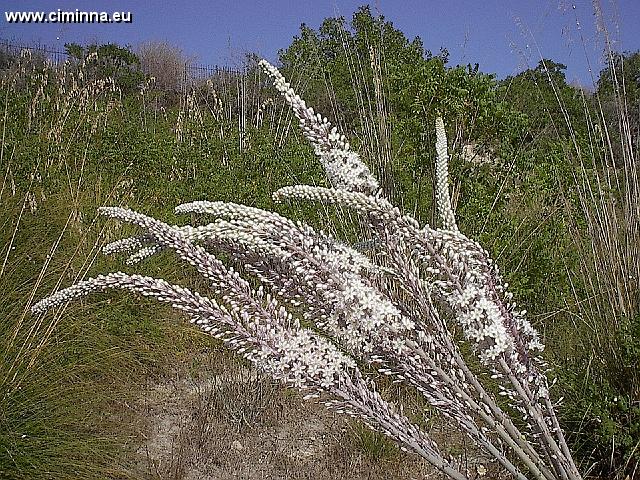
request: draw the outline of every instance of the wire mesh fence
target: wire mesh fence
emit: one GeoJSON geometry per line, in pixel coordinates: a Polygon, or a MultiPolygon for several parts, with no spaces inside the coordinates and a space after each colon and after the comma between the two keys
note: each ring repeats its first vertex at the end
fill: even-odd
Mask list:
{"type": "Polygon", "coordinates": [[[5,59],[14,58],[19,56],[28,51],[32,57],[40,58],[50,60],[52,64],[57,65],[62,63],[68,59],[68,55],[66,52],[53,49],[44,44],[37,44],[27,47],[14,44],[5,39],[0,42],[0,58],[5,59]]]}
{"type": "MultiPolygon", "coordinates": [[[[250,58],[242,69],[223,66],[198,64],[185,60],[184,56],[173,55],[170,47],[152,52],[137,52],[140,63],[123,69],[128,74],[132,70],[144,73],[143,79],[148,80],[148,88],[133,90],[154,92],[148,98],[148,105],[156,111],[176,107],[186,115],[198,116],[200,112],[208,111],[217,119],[237,126],[241,133],[252,127],[261,127],[266,121],[270,128],[275,128],[279,143],[287,137],[291,124],[291,114],[282,102],[277,102],[272,88],[265,75],[250,58]]],[[[0,78],[20,56],[55,69],[60,69],[82,64],[83,53],[65,51],[42,44],[28,46],[20,45],[0,39],[0,78]]],[[[118,70],[106,68],[112,72],[118,70]]]]}
{"type": "MultiPolygon", "coordinates": [[[[216,83],[237,83],[238,79],[247,73],[242,69],[236,69],[224,66],[198,64],[189,62],[178,62],[170,66],[169,73],[174,80],[173,82],[157,82],[157,88],[161,90],[167,89],[172,90],[184,91],[202,84],[209,80],[216,80],[216,83]]],[[[28,46],[15,44],[7,40],[0,40],[0,68],[4,68],[9,64],[10,60],[28,53],[31,57],[47,61],[53,66],[59,66],[68,61],[76,60],[66,51],[61,50],[42,44],[35,44],[28,46]]],[[[167,65],[160,65],[143,61],[140,68],[146,74],[152,75],[156,72],[167,69],[167,65]]]]}

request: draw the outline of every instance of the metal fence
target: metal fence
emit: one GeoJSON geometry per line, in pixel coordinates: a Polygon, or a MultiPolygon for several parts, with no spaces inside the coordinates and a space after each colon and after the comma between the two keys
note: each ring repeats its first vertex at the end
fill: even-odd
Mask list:
{"type": "MultiPolygon", "coordinates": [[[[176,74],[176,78],[180,79],[180,88],[188,88],[201,83],[209,79],[225,79],[228,81],[241,76],[245,73],[241,70],[224,66],[196,64],[191,62],[186,62],[176,67],[180,70],[176,74]]],[[[29,51],[32,57],[49,60],[54,66],[58,66],[71,59],[69,53],[41,44],[35,44],[30,46],[18,45],[6,40],[0,40],[0,60],[18,57],[25,51],[29,51]]],[[[0,65],[4,62],[0,61],[0,65]]]]}
{"type": "Polygon", "coordinates": [[[55,65],[61,64],[68,59],[67,53],[62,51],[54,50],[45,45],[39,44],[35,44],[29,47],[20,46],[12,43],[6,40],[0,41],[0,55],[6,58],[20,56],[24,50],[30,51],[32,56],[50,60],[55,65]]]}
{"type": "MultiPolygon", "coordinates": [[[[289,110],[276,106],[272,100],[269,85],[260,69],[256,68],[236,69],[224,66],[206,65],[191,63],[177,58],[164,63],[160,60],[156,62],[152,57],[142,57],[140,70],[156,79],[152,84],[153,90],[163,95],[152,96],[155,107],[164,108],[178,105],[189,108],[189,98],[197,103],[199,107],[205,107],[228,122],[236,122],[241,132],[253,125],[258,126],[268,119],[270,123],[276,124],[276,119],[290,115],[289,110]]],[[[27,50],[35,60],[48,60],[54,68],[62,66],[67,62],[78,62],[66,52],[44,45],[21,46],[0,39],[0,74],[19,57],[27,50]]]]}

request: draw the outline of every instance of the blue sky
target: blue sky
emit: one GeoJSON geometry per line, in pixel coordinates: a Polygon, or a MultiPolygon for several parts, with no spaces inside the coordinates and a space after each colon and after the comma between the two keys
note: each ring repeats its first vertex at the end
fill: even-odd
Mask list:
{"type": "MultiPolygon", "coordinates": [[[[175,4],[153,1],[45,1],[3,0],[4,11],[49,11],[62,10],[131,11],[133,16],[133,24],[107,25],[8,24],[3,17],[0,26],[0,38],[26,43],[39,42],[62,49],[65,42],[112,42],[134,46],[144,41],[155,40],[166,41],[179,47],[202,64],[236,65],[247,51],[255,52],[272,61],[276,61],[278,49],[287,47],[303,22],[316,29],[324,18],[331,16],[350,16],[365,0],[321,0],[225,1],[187,0],[175,4]]],[[[600,71],[604,36],[598,32],[592,1],[537,0],[378,0],[370,3],[373,11],[381,13],[409,38],[420,36],[428,49],[436,52],[442,47],[449,48],[451,64],[479,63],[482,71],[497,74],[500,79],[537,64],[540,55],[568,65],[567,78],[587,86],[591,84],[589,64],[596,75],[600,71]]],[[[618,50],[633,51],[640,49],[640,0],[602,0],[603,17],[618,50]]]]}

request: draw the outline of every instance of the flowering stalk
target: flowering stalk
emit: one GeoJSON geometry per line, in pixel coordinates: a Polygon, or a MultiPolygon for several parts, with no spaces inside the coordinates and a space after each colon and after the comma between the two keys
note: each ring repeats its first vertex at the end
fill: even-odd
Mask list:
{"type": "Polygon", "coordinates": [[[331,188],[296,185],[282,188],[273,194],[274,201],[310,201],[335,204],[354,209],[371,229],[377,254],[371,258],[325,233],[265,210],[224,202],[193,202],[178,206],[175,212],[213,216],[213,222],[198,226],[171,226],[136,212],[119,208],[101,208],[101,214],[141,227],[142,235],[107,244],[104,253],[128,253],[127,263],[135,263],[163,249],[172,250],[210,282],[206,296],[160,280],[120,273],[97,277],[61,291],[33,306],[35,314],[96,290],[118,287],[167,302],[190,316],[192,321],[273,377],[336,410],[358,418],[397,441],[402,448],[420,455],[452,479],[467,479],[452,459],[445,458],[432,438],[386,402],[360,371],[356,360],[372,366],[381,373],[417,389],[444,420],[461,430],[516,480],[581,480],[556,418],[541,355],[543,344],[522,310],[518,311],[498,270],[485,249],[459,231],[449,196],[447,143],[443,120],[436,121],[436,180],[437,210],[442,228],[423,226],[382,197],[377,181],[340,133],[297,96],[276,68],[264,61],[260,63],[294,112],[325,169],[331,188]],[[472,370],[454,338],[453,329],[459,329],[481,365],[481,371],[472,370]],[[482,380],[488,376],[523,421],[512,419],[482,380]],[[219,261],[216,251],[233,260],[237,270],[219,261]],[[246,276],[261,282],[258,289],[251,288],[246,276]]]}

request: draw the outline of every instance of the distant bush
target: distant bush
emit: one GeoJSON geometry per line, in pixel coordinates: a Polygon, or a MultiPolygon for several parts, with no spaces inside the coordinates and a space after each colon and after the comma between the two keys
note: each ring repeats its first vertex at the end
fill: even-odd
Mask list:
{"type": "Polygon", "coordinates": [[[143,72],[154,79],[154,84],[157,89],[169,92],[175,92],[179,91],[184,79],[186,67],[192,62],[179,48],[171,45],[166,42],[146,42],[137,47],[137,52],[143,72]]]}
{"type": "Polygon", "coordinates": [[[140,58],[127,47],[122,47],[112,43],[100,45],[92,44],[85,46],[72,43],[64,45],[69,58],[82,65],[84,74],[91,79],[101,79],[112,78],[117,86],[126,94],[134,92],[144,81],[145,77],[140,67],[140,58]]]}

